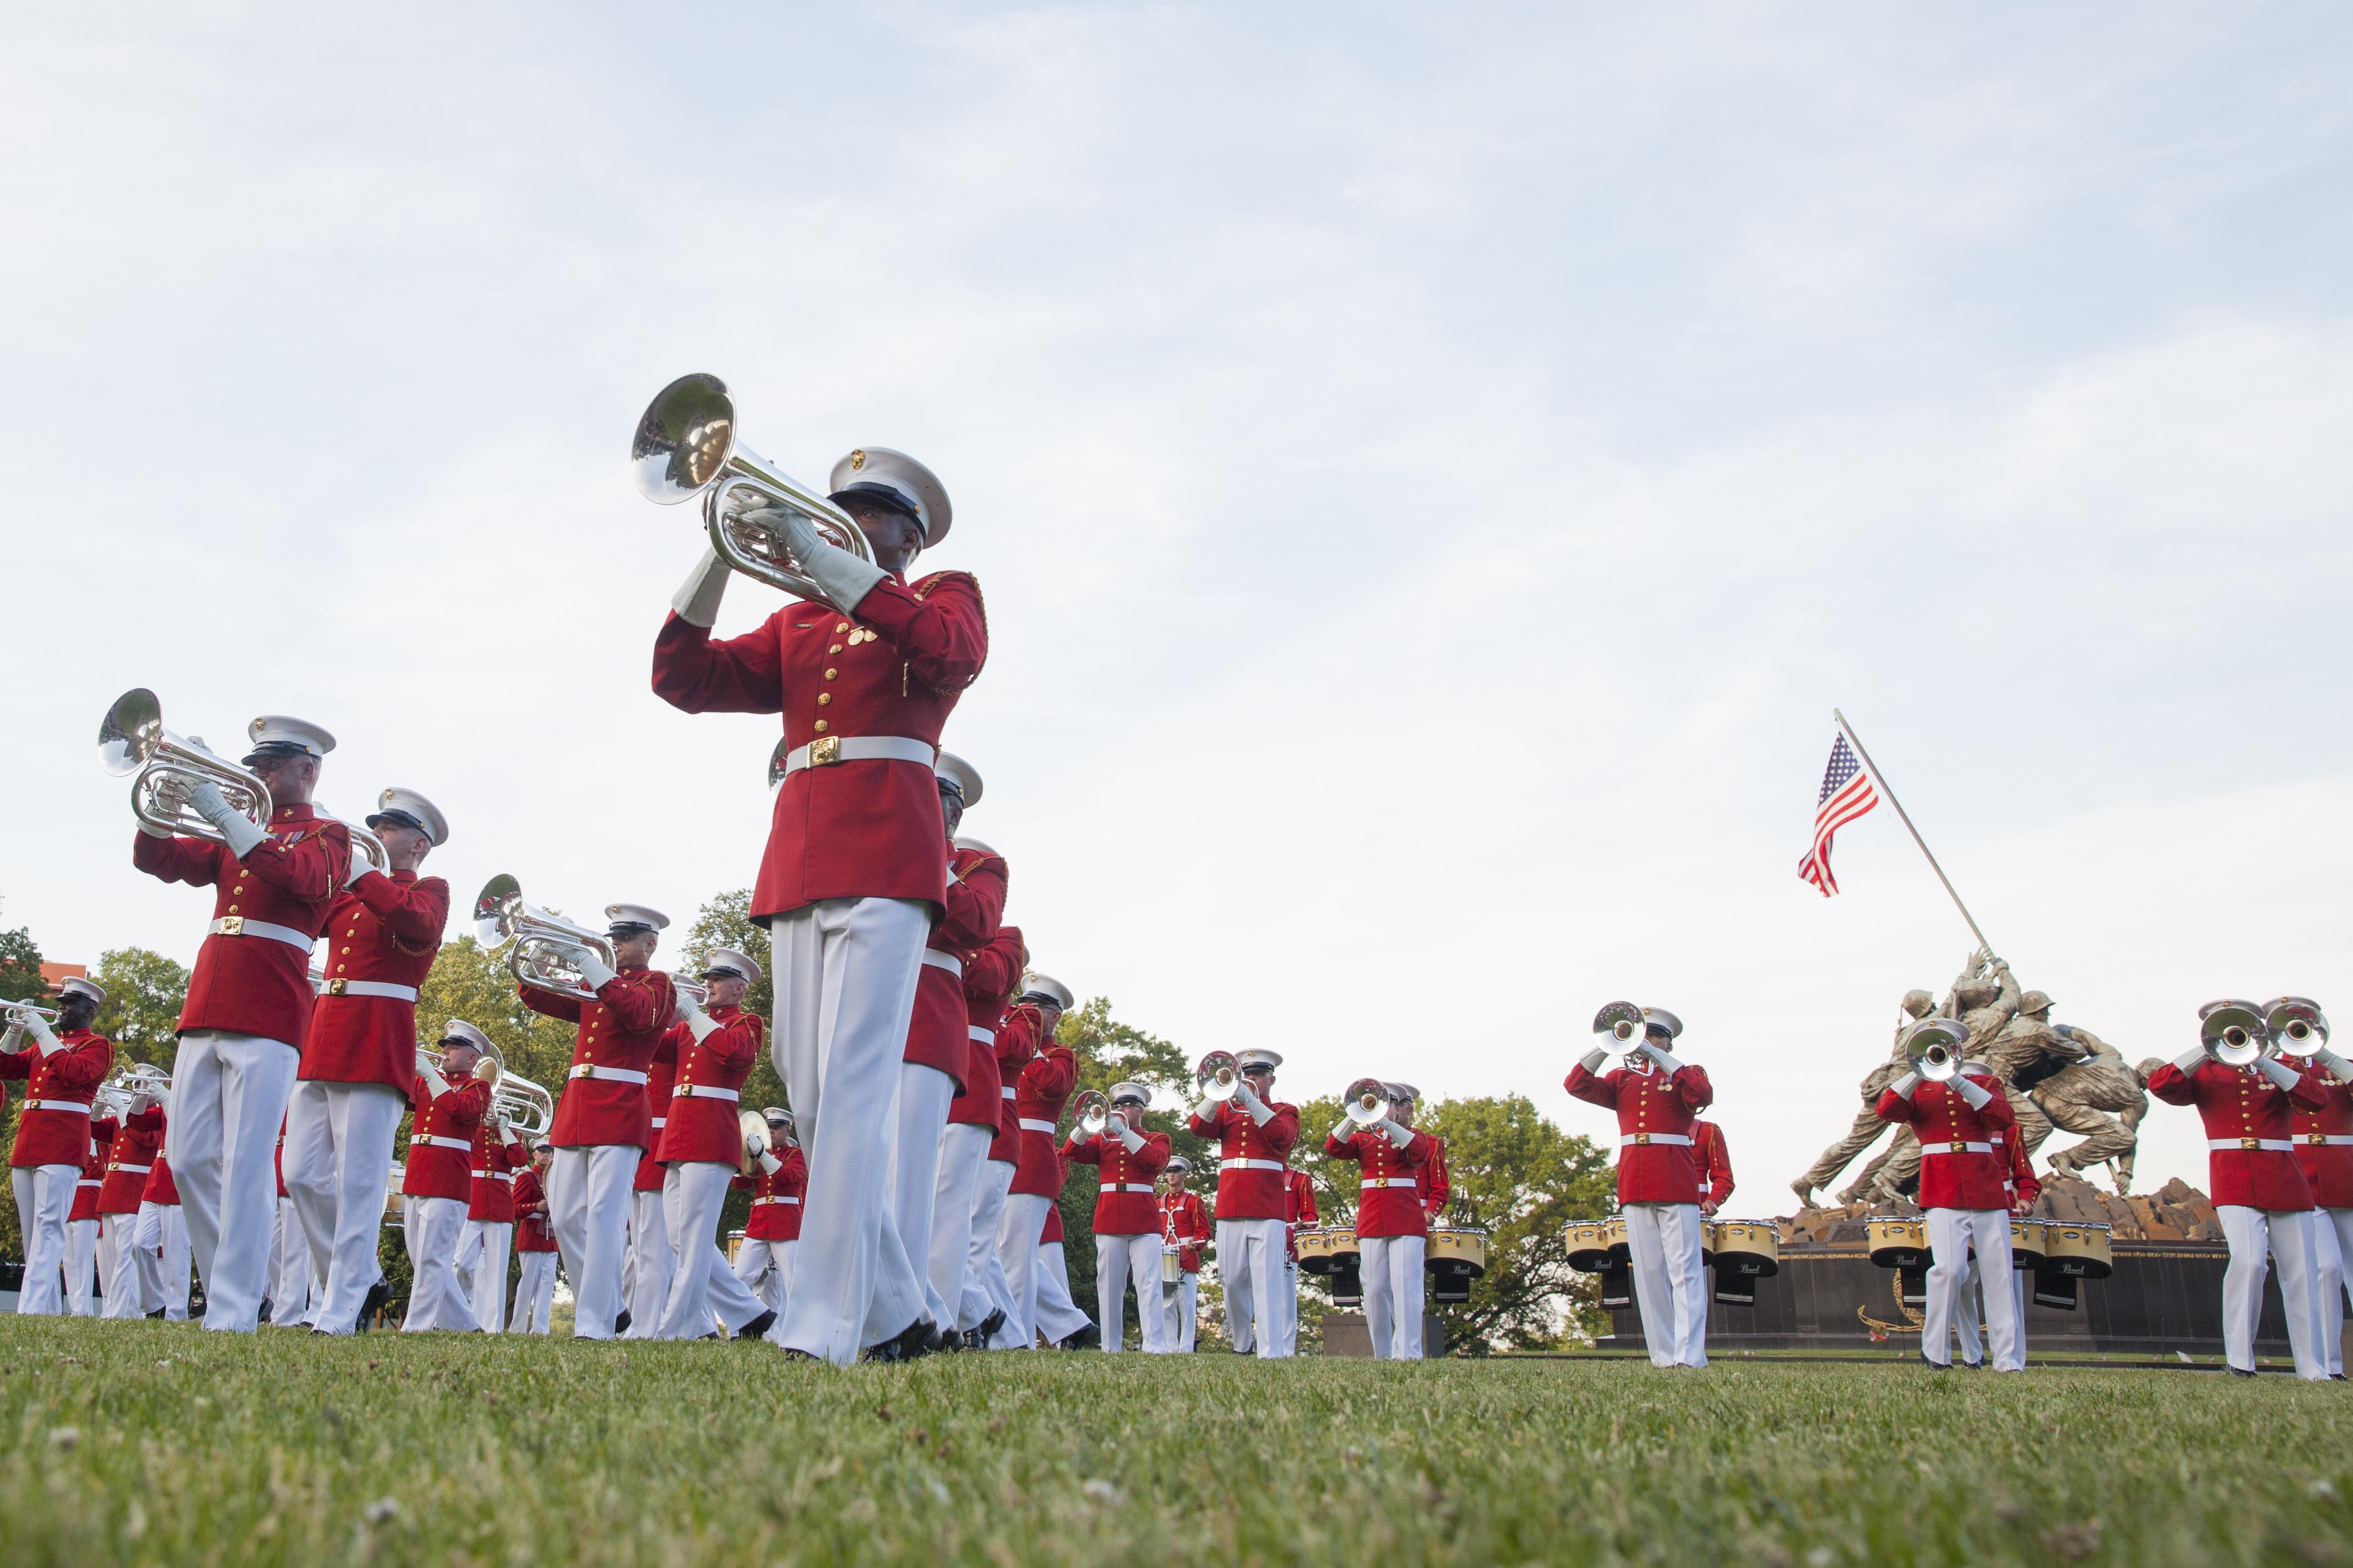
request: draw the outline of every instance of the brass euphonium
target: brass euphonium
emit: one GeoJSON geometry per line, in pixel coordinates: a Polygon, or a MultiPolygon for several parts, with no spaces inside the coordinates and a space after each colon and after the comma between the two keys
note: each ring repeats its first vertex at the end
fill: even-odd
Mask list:
{"type": "Polygon", "coordinates": [[[1595,1047],[1610,1056],[1622,1056],[1641,1045],[1646,1037],[1646,1026],[1643,1008],[1629,1002],[1619,1001],[1607,1005],[1597,1013],[1593,1024],[1595,1047]]]}
{"type": "Polygon", "coordinates": [[[492,952],[512,943],[507,963],[519,981],[537,988],[589,1001],[596,997],[573,960],[582,949],[595,954],[609,968],[617,966],[613,946],[607,937],[530,905],[522,899],[517,879],[502,873],[487,882],[476,900],[475,915],[477,941],[492,952]]]}
{"type": "Polygon", "coordinates": [[[1968,1027],[1957,1020],[1934,1016],[1920,1020],[1906,1028],[1900,1039],[1902,1048],[1910,1060],[1911,1070],[1925,1081],[1947,1082],[1960,1075],[1964,1050],[1969,1037],[1968,1027]]]}
{"type": "Polygon", "coordinates": [[[1232,1053],[1220,1050],[1205,1054],[1197,1068],[1197,1087],[1206,1100],[1215,1101],[1231,1100],[1239,1095],[1242,1083],[1238,1059],[1232,1053]]]}
{"type": "Polygon", "coordinates": [[[2228,1066],[2240,1067],[2250,1065],[2268,1054],[2269,1038],[2263,1010],[2253,1003],[2234,998],[2208,1004],[2200,1011],[2200,1042],[2211,1057],[2228,1066]]]}
{"type": "Polygon", "coordinates": [[[871,546],[847,511],[753,452],[737,438],[735,406],[722,379],[703,373],[681,377],[663,389],[645,410],[632,437],[631,463],[639,493],[660,505],[675,504],[700,497],[712,551],[732,569],[804,599],[826,602],[823,591],[792,558],[782,534],[744,518],[750,512],[781,508],[807,517],[821,538],[864,561],[872,561],[871,546]]]}
{"type": "Polygon", "coordinates": [[[172,834],[224,842],[218,830],[195,811],[185,796],[197,785],[207,781],[217,785],[229,806],[266,832],[274,808],[267,785],[257,774],[212,752],[198,737],[184,739],[163,727],[159,700],[147,689],[133,689],[117,699],[103,717],[97,741],[101,765],[113,776],[134,775],[131,800],[135,816],[145,825],[172,834]]]}
{"type": "Polygon", "coordinates": [[[2316,1004],[2303,997],[2278,997],[2265,1007],[2265,1025],[2275,1050],[2283,1057],[2301,1059],[2311,1058],[2328,1044],[2329,1024],[2316,1004]]]}
{"type": "Polygon", "coordinates": [[[1348,1121],[1360,1127],[1370,1127],[1388,1119],[1391,1110],[1391,1100],[1388,1086],[1383,1081],[1367,1078],[1356,1080],[1350,1085],[1343,1100],[1343,1112],[1348,1121]]]}

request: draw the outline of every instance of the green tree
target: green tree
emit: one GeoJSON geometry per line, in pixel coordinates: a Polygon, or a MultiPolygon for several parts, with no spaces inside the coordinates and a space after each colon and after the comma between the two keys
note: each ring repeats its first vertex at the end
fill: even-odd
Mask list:
{"type": "Polygon", "coordinates": [[[176,1058],[178,1022],[191,977],[188,970],[164,954],[134,947],[103,951],[93,978],[107,992],[107,1001],[100,1012],[94,1027],[115,1043],[121,1062],[145,1061],[169,1071],[176,1058]]]}

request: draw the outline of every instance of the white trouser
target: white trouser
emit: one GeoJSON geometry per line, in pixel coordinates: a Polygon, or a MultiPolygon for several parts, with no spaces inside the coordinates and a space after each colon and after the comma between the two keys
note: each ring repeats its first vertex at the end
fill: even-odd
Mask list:
{"type": "Polygon", "coordinates": [[[367,1294],[383,1277],[378,1254],[397,1126],[407,1103],[400,1091],[387,1085],[313,1080],[298,1082],[289,1105],[283,1161],[289,1194],[293,1198],[320,1286],[311,1322],[332,1334],[353,1333],[367,1294]]]}
{"type": "Polygon", "coordinates": [[[776,917],[770,923],[777,1001],[773,1059],[787,1088],[809,1168],[800,1247],[810,1278],[790,1294],[779,1342],[842,1365],[853,1362],[866,1343],[866,1324],[883,1321],[894,1334],[924,1315],[923,1287],[901,1247],[896,1276],[882,1273],[896,1091],[930,916],[921,901],[869,897],[826,900],[776,917]]]}
{"type": "Polygon", "coordinates": [[[135,1263],[130,1258],[132,1236],[136,1227],[136,1213],[101,1215],[99,1223],[96,1261],[103,1296],[102,1315],[111,1318],[132,1318],[140,1314],[135,1263]],[[122,1291],[127,1299],[118,1303],[117,1290],[122,1291]]]}
{"type": "Polygon", "coordinates": [[[1216,1221],[1219,1267],[1225,1293],[1228,1340],[1237,1353],[1256,1353],[1261,1359],[1280,1359],[1288,1353],[1282,1348],[1284,1321],[1281,1299],[1285,1286],[1285,1221],[1272,1218],[1216,1221]]]}
{"type": "Polygon", "coordinates": [[[944,1130],[936,1174],[926,1265],[928,1298],[946,1313],[936,1320],[944,1331],[976,1327],[987,1312],[986,1290],[968,1270],[977,1189],[991,1138],[989,1129],[965,1123],[951,1123],[944,1130]]]}
{"type": "Polygon", "coordinates": [[[550,1316],[556,1275],[557,1253],[542,1251],[521,1254],[521,1278],[516,1293],[515,1332],[543,1335],[549,1332],[550,1316]]]}
{"type": "Polygon", "coordinates": [[[506,1332],[507,1283],[513,1230],[512,1222],[468,1221],[475,1254],[470,1282],[470,1303],[473,1316],[486,1333],[506,1332]]]}
{"type": "Polygon", "coordinates": [[[2316,1299],[2319,1345],[2326,1368],[2332,1377],[2344,1373],[2342,1338],[2346,1301],[2346,1259],[2353,1255],[2353,1208],[2317,1208],[2314,1219],[2316,1299]]]}
{"type": "Polygon", "coordinates": [[[1994,1370],[2017,1371],[2024,1365],[2024,1343],[2016,1290],[2000,1287],[2005,1277],[2014,1272],[2010,1239],[2010,1215],[2006,1209],[1970,1210],[1939,1207],[1923,1211],[1933,1259],[1926,1276],[1922,1345],[1923,1356],[1938,1365],[1950,1364],[1952,1328],[1963,1294],[1972,1283],[1969,1250],[1974,1246],[1978,1278],[1992,1283],[1983,1291],[1985,1325],[1994,1370]]]}
{"type": "Polygon", "coordinates": [[[404,1237],[412,1268],[411,1292],[402,1331],[421,1331],[438,1329],[474,1331],[479,1326],[456,1277],[455,1261],[469,1203],[461,1198],[411,1196],[404,1203],[404,1237]]]}
{"type": "Polygon", "coordinates": [[[633,1190],[630,1194],[627,1260],[626,1298],[632,1322],[624,1338],[647,1339],[657,1338],[657,1327],[670,1289],[677,1265],[677,1252],[667,1221],[663,1191],[633,1190]]]}
{"type": "Polygon", "coordinates": [[[155,1303],[143,1309],[151,1312],[160,1307],[168,1321],[187,1321],[189,1309],[191,1244],[182,1207],[177,1204],[166,1205],[142,1201],[139,1214],[133,1251],[140,1275],[140,1292],[142,1301],[155,1303]]]}
{"type": "Polygon", "coordinates": [[[2217,1205],[2215,1213],[2228,1240],[2231,1255],[2222,1287],[2223,1328],[2227,1362],[2240,1370],[2253,1370],[2253,1342],[2263,1303],[2263,1288],[2269,1258],[2278,1261],[2280,1291],[2296,1374],[2304,1380],[2327,1380],[2327,1362],[2317,1341],[2321,1315],[2316,1282],[2316,1227],[2312,1211],[2267,1212],[2242,1205],[2217,1205]]]}
{"type": "Polygon", "coordinates": [[[1004,1205],[997,1239],[1013,1305],[1006,1321],[992,1342],[995,1348],[1034,1349],[1039,1324],[1038,1307],[1039,1291],[1039,1252],[1046,1215],[1055,1200],[1039,1194],[1008,1194],[1004,1205]]]}
{"type": "Polygon", "coordinates": [[[717,1242],[717,1226],[735,1166],[713,1162],[677,1162],[667,1166],[663,1193],[667,1233],[676,1248],[675,1266],[656,1329],[656,1337],[671,1340],[699,1339],[722,1326],[729,1331],[740,1331],[767,1309],[729,1268],[717,1242]]]}
{"type": "Polygon", "coordinates": [[[70,1315],[93,1318],[98,1315],[94,1288],[96,1281],[96,1255],[100,1226],[98,1219],[68,1220],[64,1266],[66,1307],[70,1315]]]}
{"type": "Polygon", "coordinates": [[[25,1248],[25,1276],[16,1310],[23,1315],[58,1315],[67,1310],[62,1285],[66,1262],[68,1218],[80,1177],[79,1166],[60,1163],[28,1167],[12,1167],[10,1173],[25,1248]]]}
{"type": "Polygon", "coordinates": [[[1377,1359],[1419,1360],[1424,1356],[1422,1329],[1426,1237],[1359,1237],[1360,1271],[1372,1352],[1377,1359]]]}
{"type": "Polygon", "coordinates": [[[1283,1316],[1282,1342],[1283,1354],[1287,1357],[1296,1354],[1297,1337],[1299,1323],[1298,1283],[1299,1268],[1296,1261],[1286,1257],[1283,1267],[1283,1288],[1281,1293],[1280,1304],[1283,1316]]]}
{"type": "Polygon", "coordinates": [[[1010,1162],[985,1161],[976,1184],[963,1300],[959,1311],[959,1327],[976,1330],[994,1312],[1004,1312],[1009,1321],[1013,1311],[1013,1298],[998,1241],[1003,1224],[1003,1213],[1018,1167],[1010,1162]]]}
{"type": "Polygon", "coordinates": [[[1131,1281],[1136,1293],[1142,1349],[1148,1353],[1163,1353],[1166,1348],[1163,1334],[1164,1314],[1155,1310],[1159,1303],[1162,1239],[1158,1232],[1135,1235],[1096,1234],[1096,1279],[1103,1351],[1118,1352],[1124,1348],[1124,1293],[1131,1281]]]}
{"type": "Polygon", "coordinates": [[[1163,1286],[1162,1302],[1165,1318],[1164,1342],[1174,1353],[1191,1353],[1195,1351],[1198,1300],[1198,1273],[1181,1271],[1179,1280],[1174,1288],[1163,1286]]]}
{"type": "Polygon", "coordinates": [[[166,1153],[179,1194],[192,1256],[206,1291],[206,1330],[253,1332],[267,1289],[277,1194],[277,1145],[296,1079],[300,1054],[294,1047],[272,1038],[196,1029],[181,1034],[167,1121],[166,1153]]]}
{"type": "Polygon", "coordinates": [[[473,1300],[475,1269],[480,1258],[481,1235],[484,1223],[469,1216],[461,1226],[453,1265],[458,1285],[470,1303],[473,1300]]]}
{"type": "MultiPolygon", "coordinates": [[[[878,1274],[891,1276],[902,1267],[915,1278],[925,1304],[923,1314],[944,1328],[951,1324],[954,1308],[931,1279],[931,1243],[943,1141],[948,1110],[955,1097],[955,1079],[934,1068],[902,1061],[900,1068],[892,1177],[891,1207],[893,1222],[886,1233],[885,1248],[878,1274]]],[[[904,1320],[893,1326],[885,1320],[875,1338],[906,1327],[904,1320]]]]}
{"type": "Polygon", "coordinates": [[[310,1324],[317,1293],[312,1261],[305,1233],[289,1185],[289,1194],[279,1201],[274,1238],[270,1289],[271,1321],[279,1326],[310,1324]]]}
{"type": "Polygon", "coordinates": [[[1654,1366],[1682,1365],[1705,1366],[1704,1342],[1709,1299],[1700,1252],[1701,1221],[1696,1204],[1628,1203],[1622,1205],[1627,1225],[1630,1268],[1646,1346],[1654,1366]]]}
{"type": "Polygon", "coordinates": [[[1067,1261],[1063,1242],[1039,1242],[1037,1265],[1038,1292],[1037,1320],[1039,1331],[1050,1344],[1060,1342],[1088,1326],[1091,1321],[1076,1305],[1069,1289],[1067,1261]]]}
{"type": "Polygon", "coordinates": [[[772,1311],[783,1312],[789,1287],[791,1257],[797,1243],[746,1237],[738,1251],[733,1270],[737,1279],[772,1311]]]}
{"type": "Polygon", "coordinates": [[[614,1321],[622,1308],[622,1258],[629,1222],[633,1183],[641,1151],[636,1144],[604,1144],[555,1149],[547,1175],[548,1215],[565,1271],[575,1294],[575,1339],[607,1340],[612,1336],[614,1321]]]}

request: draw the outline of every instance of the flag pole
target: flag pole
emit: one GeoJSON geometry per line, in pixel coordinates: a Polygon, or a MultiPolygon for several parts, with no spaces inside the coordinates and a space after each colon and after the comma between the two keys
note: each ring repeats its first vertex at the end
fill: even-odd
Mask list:
{"type": "Polygon", "coordinates": [[[1896,812],[1978,942],[1980,949],[1989,952],[1992,951],[1970,913],[1890,787],[1883,772],[1879,770],[1842,713],[1834,707],[1833,717],[1840,728],[1877,782],[1881,790],[1896,812]]]}

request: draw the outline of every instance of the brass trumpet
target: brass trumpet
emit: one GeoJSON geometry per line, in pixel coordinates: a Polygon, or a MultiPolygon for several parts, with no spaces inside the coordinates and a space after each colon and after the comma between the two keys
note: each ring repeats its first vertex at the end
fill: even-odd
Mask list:
{"type": "Polygon", "coordinates": [[[716,376],[694,373],[664,387],[641,416],[631,442],[631,463],[639,493],[658,504],[671,505],[699,497],[712,550],[730,568],[800,598],[825,603],[824,592],[793,558],[782,535],[744,517],[749,512],[779,508],[807,516],[823,540],[871,563],[872,549],[850,515],[822,494],[786,475],[737,439],[735,407],[724,383],[716,376]]]}
{"type": "Polygon", "coordinates": [[[1206,1100],[1216,1101],[1232,1100],[1238,1096],[1242,1087],[1242,1080],[1237,1058],[1231,1053],[1220,1050],[1209,1052],[1202,1058],[1197,1068],[1197,1087],[1206,1100]]]}
{"type": "Polygon", "coordinates": [[[1080,1094],[1071,1105],[1075,1126],[1078,1131],[1090,1139],[1102,1136],[1110,1123],[1112,1110],[1108,1098],[1100,1090],[1089,1089],[1080,1094]]]}
{"type": "Polygon", "coordinates": [[[95,1098],[95,1103],[118,1120],[132,1114],[134,1100],[143,1094],[160,1102],[168,1099],[172,1087],[172,1077],[152,1064],[142,1062],[118,1071],[100,1084],[95,1098]]]}
{"type": "Polygon", "coordinates": [[[475,919],[477,939],[486,950],[495,952],[512,943],[507,961],[511,971],[524,984],[585,1000],[596,999],[572,957],[584,949],[598,957],[609,968],[617,964],[612,944],[607,937],[531,905],[522,900],[517,879],[502,873],[487,882],[476,900],[475,919]]]}
{"type": "Polygon", "coordinates": [[[1931,1017],[1918,1021],[1905,1030],[1900,1045],[1909,1059],[1912,1071],[1926,1081],[1947,1082],[1958,1076],[1963,1067],[1963,1050],[1970,1035],[1966,1025],[1951,1018],[1931,1017]]]}
{"type": "Polygon", "coordinates": [[[134,815],[142,824],[172,834],[224,842],[217,829],[195,811],[186,797],[196,785],[209,781],[218,786],[230,807],[266,832],[274,808],[268,786],[257,774],[212,752],[199,738],[184,739],[163,727],[159,700],[147,689],[133,689],[117,699],[103,717],[97,741],[101,766],[114,776],[133,775],[132,801],[134,815]]]}

